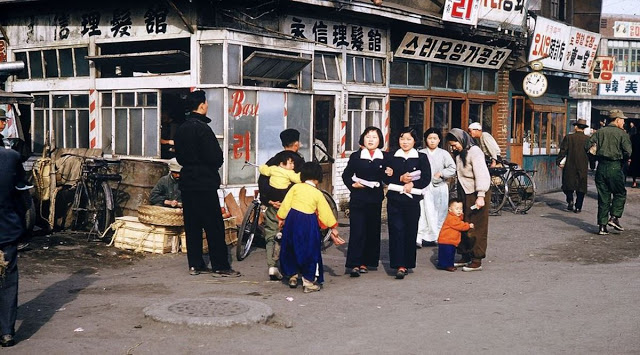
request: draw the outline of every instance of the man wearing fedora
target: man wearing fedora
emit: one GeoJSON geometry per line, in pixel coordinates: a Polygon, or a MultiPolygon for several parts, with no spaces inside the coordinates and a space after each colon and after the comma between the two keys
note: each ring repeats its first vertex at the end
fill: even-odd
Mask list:
{"type": "Polygon", "coordinates": [[[150,204],[158,206],[177,208],[181,208],[182,204],[181,193],[179,188],[180,172],[182,167],[175,158],[174,158],[169,161],[169,167],[170,173],[160,178],[152,190],[149,199],[150,204]]]}
{"type": "Polygon", "coordinates": [[[584,133],[584,129],[588,127],[585,119],[579,119],[573,123],[574,127],[574,133],[565,136],[560,146],[560,150],[556,161],[558,165],[562,170],[562,189],[566,196],[567,210],[580,213],[583,205],[584,197],[587,191],[587,179],[589,159],[584,147],[589,139],[584,133]],[[574,191],[575,193],[575,205],[574,202],[574,191]]]}
{"type": "Polygon", "coordinates": [[[618,220],[622,217],[626,200],[625,178],[622,166],[631,157],[632,147],[628,134],[623,130],[626,117],[620,109],[614,109],[609,112],[610,123],[593,134],[584,147],[585,151],[595,150],[595,154],[598,164],[595,176],[595,182],[598,193],[598,215],[599,235],[608,235],[607,225],[619,231],[625,231],[618,220]]]}

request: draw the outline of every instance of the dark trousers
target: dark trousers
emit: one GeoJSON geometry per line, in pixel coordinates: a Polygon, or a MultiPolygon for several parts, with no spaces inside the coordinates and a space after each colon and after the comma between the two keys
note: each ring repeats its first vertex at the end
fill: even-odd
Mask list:
{"type": "Polygon", "coordinates": [[[598,225],[606,225],[610,216],[619,218],[622,217],[626,200],[625,178],[620,161],[615,161],[599,160],[595,176],[595,182],[598,193],[598,225]]]}
{"type": "MultiPolygon", "coordinates": [[[[575,209],[581,210],[582,208],[585,195],[585,193],[581,192],[575,191],[576,199],[575,198],[575,203],[574,205],[575,209]]],[[[574,199],[574,191],[572,190],[563,190],[564,193],[566,197],[566,202],[569,203],[573,203],[574,199]]]]}
{"type": "Polygon", "coordinates": [[[364,265],[368,267],[377,267],[379,262],[380,250],[381,216],[381,203],[367,203],[360,201],[351,200],[349,205],[350,209],[350,232],[346,263],[346,268],[352,268],[364,265]]]}
{"type": "Polygon", "coordinates": [[[228,250],[225,242],[224,225],[218,196],[216,191],[182,191],[182,196],[187,248],[187,254],[189,267],[204,269],[206,265],[202,257],[203,244],[202,232],[203,228],[206,234],[211,265],[213,270],[226,270],[231,268],[228,259],[228,250]]]}
{"type": "Polygon", "coordinates": [[[456,246],[448,244],[442,244],[438,243],[438,257],[437,268],[442,269],[454,266],[454,262],[456,251],[456,246]]]}
{"type": "Polygon", "coordinates": [[[18,299],[18,279],[19,279],[17,263],[17,243],[0,245],[0,248],[4,254],[5,261],[8,263],[4,278],[0,280],[0,335],[15,335],[15,325],[17,313],[18,299]]]}
{"type": "Polygon", "coordinates": [[[415,268],[416,262],[416,239],[420,210],[419,201],[404,202],[400,202],[393,200],[388,200],[387,206],[388,218],[389,240],[390,267],[396,269],[400,267],[411,268],[415,268]]]}
{"type": "MultiPolygon", "coordinates": [[[[474,223],[474,228],[466,232],[462,232],[461,242],[458,246],[457,251],[463,256],[463,260],[474,259],[482,259],[486,257],[487,241],[488,237],[489,207],[491,196],[491,191],[487,191],[485,197],[485,206],[480,209],[472,210],[471,206],[475,205],[477,197],[477,193],[463,195],[464,217],[465,222],[474,223]]],[[[459,194],[464,193],[460,187],[459,194]]]]}

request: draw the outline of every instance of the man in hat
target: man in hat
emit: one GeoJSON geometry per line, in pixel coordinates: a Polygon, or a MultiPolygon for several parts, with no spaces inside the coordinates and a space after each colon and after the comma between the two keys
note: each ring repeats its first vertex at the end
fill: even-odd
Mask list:
{"type": "Polygon", "coordinates": [[[483,132],[481,124],[478,122],[472,122],[468,128],[468,132],[474,139],[478,144],[484,153],[487,159],[491,161],[489,167],[494,168],[498,160],[500,153],[500,148],[493,136],[487,132],[483,132]]]}
{"type": "Polygon", "coordinates": [[[558,165],[562,170],[562,189],[566,196],[567,210],[580,213],[583,205],[584,197],[587,191],[587,179],[589,159],[584,147],[589,139],[584,133],[584,129],[588,127],[585,119],[580,119],[572,123],[574,126],[574,133],[565,136],[560,146],[560,150],[556,161],[558,165]],[[575,205],[574,202],[574,191],[575,193],[575,205]]]}
{"type": "Polygon", "coordinates": [[[622,216],[626,199],[625,178],[622,167],[631,155],[632,147],[628,134],[623,130],[626,117],[620,109],[614,109],[609,112],[610,123],[593,134],[584,147],[585,151],[589,151],[594,145],[596,158],[598,162],[595,178],[596,187],[598,192],[598,215],[599,235],[608,235],[607,225],[619,231],[625,231],[619,221],[622,216]]]}
{"type": "Polygon", "coordinates": [[[15,323],[17,314],[18,298],[18,281],[17,250],[18,240],[24,231],[24,225],[18,212],[18,208],[14,193],[17,182],[24,180],[25,174],[19,153],[13,150],[0,148],[0,346],[5,347],[13,346],[15,342],[13,338],[15,334],[15,323]]]}
{"type": "MultiPolygon", "coordinates": [[[[274,257],[273,253],[275,245],[275,237],[279,230],[278,225],[278,219],[276,215],[282,201],[278,198],[274,197],[273,189],[269,184],[269,177],[260,174],[258,184],[262,202],[266,207],[264,225],[265,233],[268,273],[271,280],[280,280],[282,276],[277,266],[277,261],[278,255],[274,257]]],[[[298,151],[300,147],[300,142],[299,140],[300,134],[298,130],[289,128],[280,133],[280,138],[284,151],[290,151],[296,153],[292,155],[294,158],[294,171],[299,173],[305,159],[299,155],[298,151]]],[[[278,165],[275,155],[265,163],[269,166],[278,165]]]]}
{"type": "Polygon", "coordinates": [[[174,158],[169,161],[169,174],[160,178],[152,190],[150,194],[149,200],[152,205],[177,208],[181,208],[182,204],[181,193],[179,188],[180,172],[182,168],[175,158],[174,158]]]}

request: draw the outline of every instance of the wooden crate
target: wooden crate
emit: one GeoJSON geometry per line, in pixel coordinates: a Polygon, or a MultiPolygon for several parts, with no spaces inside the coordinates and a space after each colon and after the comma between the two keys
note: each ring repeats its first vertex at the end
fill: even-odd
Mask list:
{"type": "Polygon", "coordinates": [[[118,217],[112,226],[115,230],[112,242],[115,247],[120,249],[133,250],[139,252],[148,252],[161,254],[178,252],[179,248],[179,235],[184,232],[182,227],[169,227],[146,224],[139,222],[138,217],[128,216],[118,217]]]}

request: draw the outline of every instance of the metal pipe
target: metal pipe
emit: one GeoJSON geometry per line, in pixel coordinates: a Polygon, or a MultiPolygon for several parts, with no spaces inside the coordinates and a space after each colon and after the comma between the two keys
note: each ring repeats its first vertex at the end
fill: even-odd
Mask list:
{"type": "Polygon", "coordinates": [[[17,73],[25,69],[25,63],[22,61],[13,61],[11,62],[4,62],[0,63],[0,74],[10,74],[17,73]]]}

